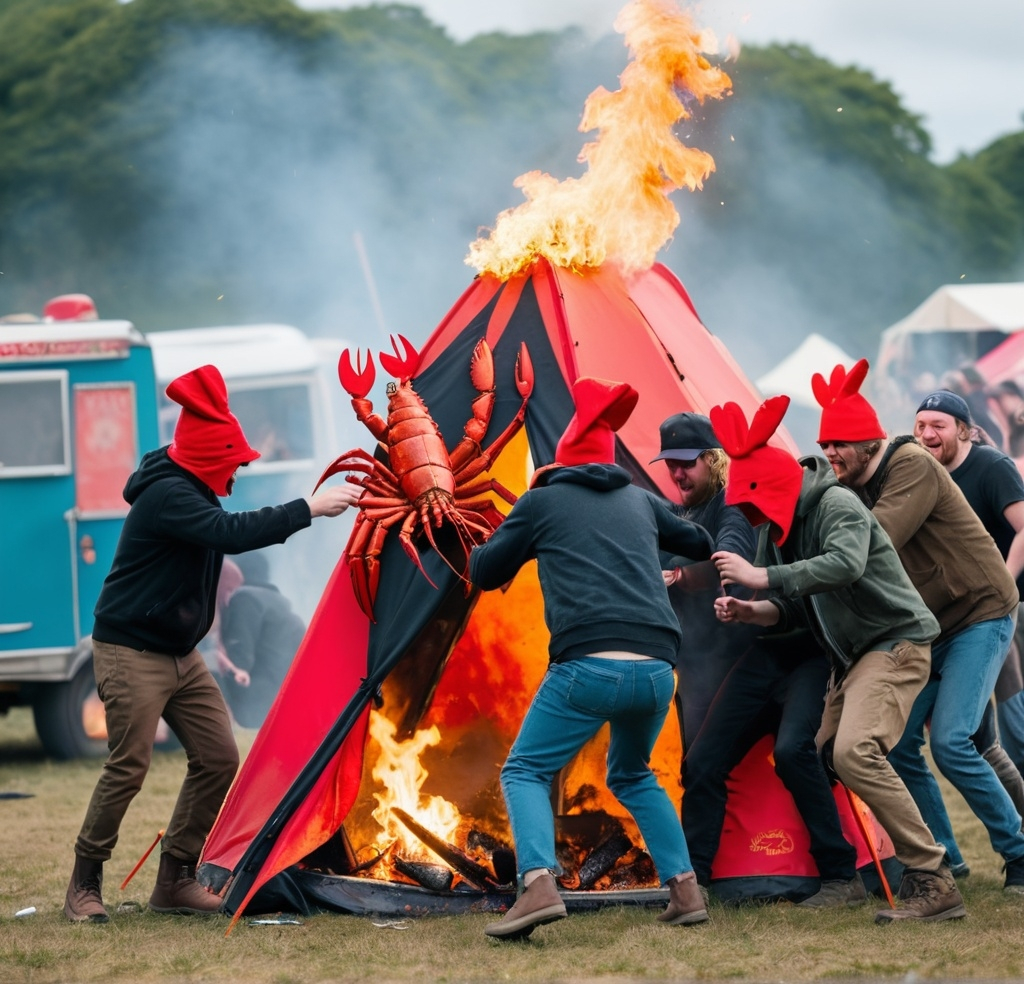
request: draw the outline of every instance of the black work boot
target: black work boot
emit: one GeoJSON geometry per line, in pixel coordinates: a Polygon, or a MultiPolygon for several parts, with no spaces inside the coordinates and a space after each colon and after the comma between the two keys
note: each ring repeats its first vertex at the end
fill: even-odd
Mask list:
{"type": "Polygon", "coordinates": [[[75,854],[75,863],[65,899],[64,915],[71,922],[85,922],[106,923],[109,918],[101,897],[103,862],[85,858],[75,854]]]}
{"type": "Polygon", "coordinates": [[[166,852],[160,855],[159,869],[155,886],[149,901],[149,907],[152,911],[164,914],[189,914],[210,915],[219,913],[222,901],[220,897],[205,890],[197,881],[195,876],[197,859],[179,859],[166,852]]]}

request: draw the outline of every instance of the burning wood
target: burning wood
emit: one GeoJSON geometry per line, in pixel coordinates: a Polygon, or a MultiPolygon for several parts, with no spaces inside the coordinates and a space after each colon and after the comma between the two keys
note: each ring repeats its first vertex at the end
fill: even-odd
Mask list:
{"type": "Polygon", "coordinates": [[[482,891],[498,891],[501,887],[489,871],[455,846],[446,842],[421,825],[401,808],[395,807],[391,812],[404,826],[472,886],[482,891]]]}
{"type": "Polygon", "coordinates": [[[452,870],[441,865],[419,862],[408,861],[402,858],[394,858],[394,868],[428,890],[441,892],[451,890],[454,874],[452,870]]]}
{"type": "Polygon", "coordinates": [[[581,864],[578,875],[580,889],[590,889],[602,877],[609,872],[624,855],[632,849],[633,845],[628,836],[620,832],[612,836],[597,846],[581,864]]]}

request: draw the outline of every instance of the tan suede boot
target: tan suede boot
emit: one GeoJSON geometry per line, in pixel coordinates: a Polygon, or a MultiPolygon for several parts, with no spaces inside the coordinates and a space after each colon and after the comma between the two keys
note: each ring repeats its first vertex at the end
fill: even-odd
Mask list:
{"type": "Polygon", "coordinates": [[[690,925],[704,922],[709,919],[704,896],[693,872],[678,876],[667,883],[670,893],[670,901],[665,910],[657,916],[657,919],[670,925],[690,925]]]}
{"type": "Polygon", "coordinates": [[[102,876],[103,862],[84,858],[76,854],[74,867],[66,895],[64,910],[65,917],[71,922],[86,922],[105,923],[110,919],[102,901],[102,876]]]}
{"type": "Polygon", "coordinates": [[[568,914],[564,902],[559,894],[553,876],[548,872],[532,881],[519,898],[499,922],[487,925],[484,931],[487,936],[507,940],[515,940],[527,938],[535,927],[564,918],[568,914]]]}
{"type": "Polygon", "coordinates": [[[207,891],[196,881],[195,874],[197,859],[179,859],[166,852],[161,854],[156,883],[149,901],[149,907],[152,911],[164,914],[187,914],[210,915],[219,913],[222,900],[217,896],[207,891]]]}

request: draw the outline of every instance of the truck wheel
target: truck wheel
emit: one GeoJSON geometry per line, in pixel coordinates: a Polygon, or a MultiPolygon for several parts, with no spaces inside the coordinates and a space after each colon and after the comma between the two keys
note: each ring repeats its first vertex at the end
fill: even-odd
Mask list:
{"type": "MultiPolygon", "coordinates": [[[[104,708],[96,687],[91,656],[82,665],[71,680],[45,686],[33,705],[33,715],[36,729],[47,755],[58,760],[105,757],[108,750],[104,708]]],[[[154,748],[157,752],[181,749],[180,744],[161,719],[161,725],[154,748]]]]}

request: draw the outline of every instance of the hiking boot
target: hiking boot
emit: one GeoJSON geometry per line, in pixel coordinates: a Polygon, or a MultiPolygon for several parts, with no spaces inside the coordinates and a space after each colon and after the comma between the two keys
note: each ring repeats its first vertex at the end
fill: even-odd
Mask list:
{"type": "Polygon", "coordinates": [[[222,901],[220,897],[207,891],[196,881],[195,874],[197,860],[179,859],[166,852],[161,853],[156,883],[149,901],[149,907],[152,911],[164,914],[187,914],[210,915],[219,913],[222,901]]]}
{"type": "Polygon", "coordinates": [[[484,931],[487,936],[507,940],[515,940],[527,938],[535,927],[564,918],[567,914],[566,907],[558,891],[553,876],[548,872],[532,881],[500,921],[486,925],[484,931]]]}
{"type": "Polygon", "coordinates": [[[1004,892],[1011,894],[1024,895],[1024,857],[1006,861],[1004,868],[1005,875],[1004,888],[1004,892]]]}
{"type": "Polygon", "coordinates": [[[67,891],[64,907],[64,915],[70,921],[104,923],[108,922],[109,916],[103,904],[101,895],[103,862],[85,858],[76,854],[73,871],[67,891]]]}
{"type": "Polygon", "coordinates": [[[904,873],[899,892],[900,908],[877,911],[875,918],[876,924],[887,924],[898,920],[915,919],[930,921],[963,918],[966,914],[962,898],[948,867],[943,865],[936,872],[907,868],[904,873]]]}
{"type": "Polygon", "coordinates": [[[823,880],[818,892],[797,904],[802,907],[813,908],[823,908],[860,905],[867,900],[867,893],[860,873],[855,873],[854,877],[848,880],[838,879],[823,880]]]}
{"type": "Polygon", "coordinates": [[[670,901],[665,910],[655,918],[670,925],[690,925],[704,922],[709,919],[703,887],[698,884],[695,876],[691,872],[669,881],[670,901]]]}

